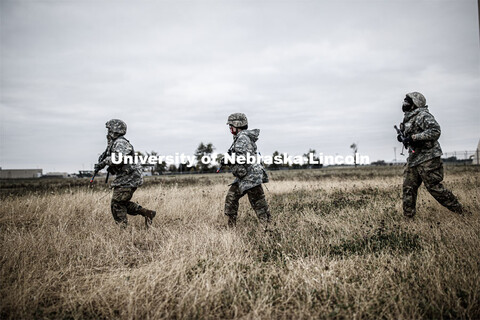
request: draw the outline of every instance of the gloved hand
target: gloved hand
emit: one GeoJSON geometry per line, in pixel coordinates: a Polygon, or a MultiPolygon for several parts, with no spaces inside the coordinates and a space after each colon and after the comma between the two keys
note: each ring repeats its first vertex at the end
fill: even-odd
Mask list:
{"type": "Polygon", "coordinates": [[[412,145],[413,141],[414,140],[410,137],[412,136],[408,136],[408,138],[407,136],[403,142],[405,146],[412,145]]]}
{"type": "Polygon", "coordinates": [[[94,169],[95,171],[99,171],[105,167],[105,164],[101,163],[97,163],[96,165],[95,163],[94,169]]]}
{"type": "Polygon", "coordinates": [[[399,134],[397,136],[397,141],[402,143],[403,141],[402,142],[402,137],[401,136],[403,135],[399,134]]]}

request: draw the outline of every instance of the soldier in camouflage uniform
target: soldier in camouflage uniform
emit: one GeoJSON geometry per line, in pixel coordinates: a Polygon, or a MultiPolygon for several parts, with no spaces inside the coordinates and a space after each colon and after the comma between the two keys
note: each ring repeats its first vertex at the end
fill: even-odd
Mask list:
{"type": "Polygon", "coordinates": [[[113,194],[111,202],[111,212],[116,223],[120,224],[125,228],[128,222],[127,215],[139,215],[144,216],[146,228],[150,226],[157,212],[142,207],[136,203],[130,201],[135,191],[143,182],[141,166],[138,164],[113,164],[111,158],[112,154],[116,154],[117,159],[121,153],[122,156],[134,156],[135,154],[133,147],[130,143],[124,136],[126,134],[127,126],[122,120],[112,119],[105,124],[108,131],[107,137],[108,145],[104,155],[100,156],[99,161],[95,166],[96,171],[100,170],[108,165],[108,172],[115,175],[115,180],[110,184],[113,190],[113,194]]]}
{"type": "MultiPolygon", "coordinates": [[[[263,165],[259,163],[247,164],[240,164],[236,163],[230,166],[235,179],[228,191],[225,202],[225,213],[228,217],[228,226],[235,227],[236,223],[240,198],[247,194],[250,204],[255,211],[258,217],[264,224],[266,228],[271,219],[269,208],[266,200],[262,184],[268,182],[268,177],[263,165]]],[[[248,121],[246,115],[242,113],[234,113],[229,116],[227,123],[233,136],[233,143],[229,150],[229,154],[246,157],[249,155],[257,157],[257,147],[255,143],[258,139],[260,129],[248,130],[248,121]]]]}
{"type": "MultiPolygon", "coordinates": [[[[450,210],[457,213],[463,213],[463,208],[453,193],[444,187],[442,183],[443,177],[443,165],[441,159],[442,151],[438,140],[441,133],[440,127],[433,116],[429,113],[425,98],[421,93],[413,92],[406,95],[402,108],[404,112],[404,118],[400,127],[405,139],[403,142],[409,149],[409,155],[404,173],[403,190],[403,210],[406,217],[413,218],[416,213],[416,202],[418,189],[422,182],[433,197],[441,204],[450,210]]],[[[397,138],[401,143],[402,141],[400,134],[397,138]]]]}

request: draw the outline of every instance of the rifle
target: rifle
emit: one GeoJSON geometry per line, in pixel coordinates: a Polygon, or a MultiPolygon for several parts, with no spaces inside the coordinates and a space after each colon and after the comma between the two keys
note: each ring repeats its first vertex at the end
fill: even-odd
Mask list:
{"type": "MultiPolygon", "coordinates": [[[[109,144],[108,144],[106,150],[102,153],[98,159],[98,163],[100,163],[108,156],[110,149],[111,145],[109,144]]],[[[90,180],[90,184],[92,185],[96,176],[101,169],[97,169],[99,170],[95,170],[93,175],[91,179],[90,180]]],[[[107,169],[107,176],[106,174],[105,184],[109,183],[108,182],[110,172],[107,169]]]]}
{"type": "MultiPolygon", "coordinates": [[[[90,184],[93,184],[95,178],[99,171],[100,170],[95,170],[93,175],[91,179],[90,180],[90,184]]],[[[107,175],[105,180],[105,184],[109,183],[108,182],[110,172],[108,171],[107,170],[107,175]]]]}
{"type": "Polygon", "coordinates": [[[96,170],[95,170],[93,175],[90,180],[90,183],[91,185],[94,181],[96,174],[97,176],[98,171],[96,170]]]}
{"type": "MultiPolygon", "coordinates": [[[[221,161],[220,165],[217,169],[216,173],[219,173],[224,166],[226,166],[225,161],[225,160],[223,157],[222,162],[221,161]]],[[[233,151],[233,146],[234,148],[235,140],[230,147],[227,152],[230,155],[232,155],[233,151]]]]}
{"type": "Polygon", "coordinates": [[[217,168],[216,173],[219,173],[224,166],[226,166],[225,159],[226,158],[222,158],[221,163],[220,161],[220,166],[217,168]]]}
{"type": "MultiPolygon", "coordinates": [[[[403,145],[403,146],[413,153],[415,153],[415,150],[407,143],[405,143],[406,138],[402,131],[395,125],[394,126],[395,131],[396,129],[397,134],[400,138],[403,145]]],[[[401,155],[403,155],[403,148],[402,151],[401,155]]]]}

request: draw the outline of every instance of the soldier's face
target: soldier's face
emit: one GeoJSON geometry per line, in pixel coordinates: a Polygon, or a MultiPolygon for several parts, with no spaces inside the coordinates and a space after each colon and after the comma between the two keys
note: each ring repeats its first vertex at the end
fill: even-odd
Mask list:
{"type": "Polygon", "coordinates": [[[403,103],[402,108],[403,111],[406,112],[410,111],[413,107],[413,101],[410,97],[406,96],[403,103]]]}
{"type": "Polygon", "coordinates": [[[110,141],[116,138],[115,135],[114,131],[113,133],[109,128],[107,131],[107,141],[110,141]]]}
{"type": "Polygon", "coordinates": [[[229,127],[231,134],[236,135],[237,135],[238,131],[239,130],[235,127],[231,125],[229,125],[229,127]]]}

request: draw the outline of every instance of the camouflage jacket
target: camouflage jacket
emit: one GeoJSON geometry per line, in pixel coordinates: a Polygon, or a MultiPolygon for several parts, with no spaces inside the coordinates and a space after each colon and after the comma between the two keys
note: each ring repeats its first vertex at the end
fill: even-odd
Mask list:
{"type": "Polygon", "coordinates": [[[111,187],[128,187],[130,188],[137,187],[143,184],[142,170],[140,164],[124,164],[122,159],[122,163],[118,164],[113,164],[112,161],[111,156],[114,152],[116,155],[115,159],[118,159],[119,155],[125,156],[127,155],[134,156],[134,151],[133,147],[130,143],[123,135],[114,140],[110,148],[109,149],[108,156],[102,161],[104,165],[109,166],[108,170],[111,174],[115,175],[115,180],[111,183],[111,187]]]}
{"type": "MultiPolygon", "coordinates": [[[[237,164],[231,166],[232,172],[236,178],[233,183],[238,183],[240,191],[242,194],[249,189],[264,183],[268,182],[268,176],[262,164],[258,163],[248,164],[237,164]]],[[[253,129],[251,130],[244,130],[234,137],[234,142],[229,151],[235,154],[236,157],[241,156],[247,157],[249,153],[252,156],[257,157],[257,147],[255,142],[258,140],[260,129],[253,129]]]]}
{"type": "Polygon", "coordinates": [[[442,151],[438,140],[441,134],[441,130],[433,115],[430,114],[426,105],[425,107],[421,107],[409,112],[405,112],[403,123],[403,131],[405,136],[411,136],[413,140],[412,147],[415,152],[409,151],[408,166],[412,167],[434,158],[442,156],[442,151]]]}

